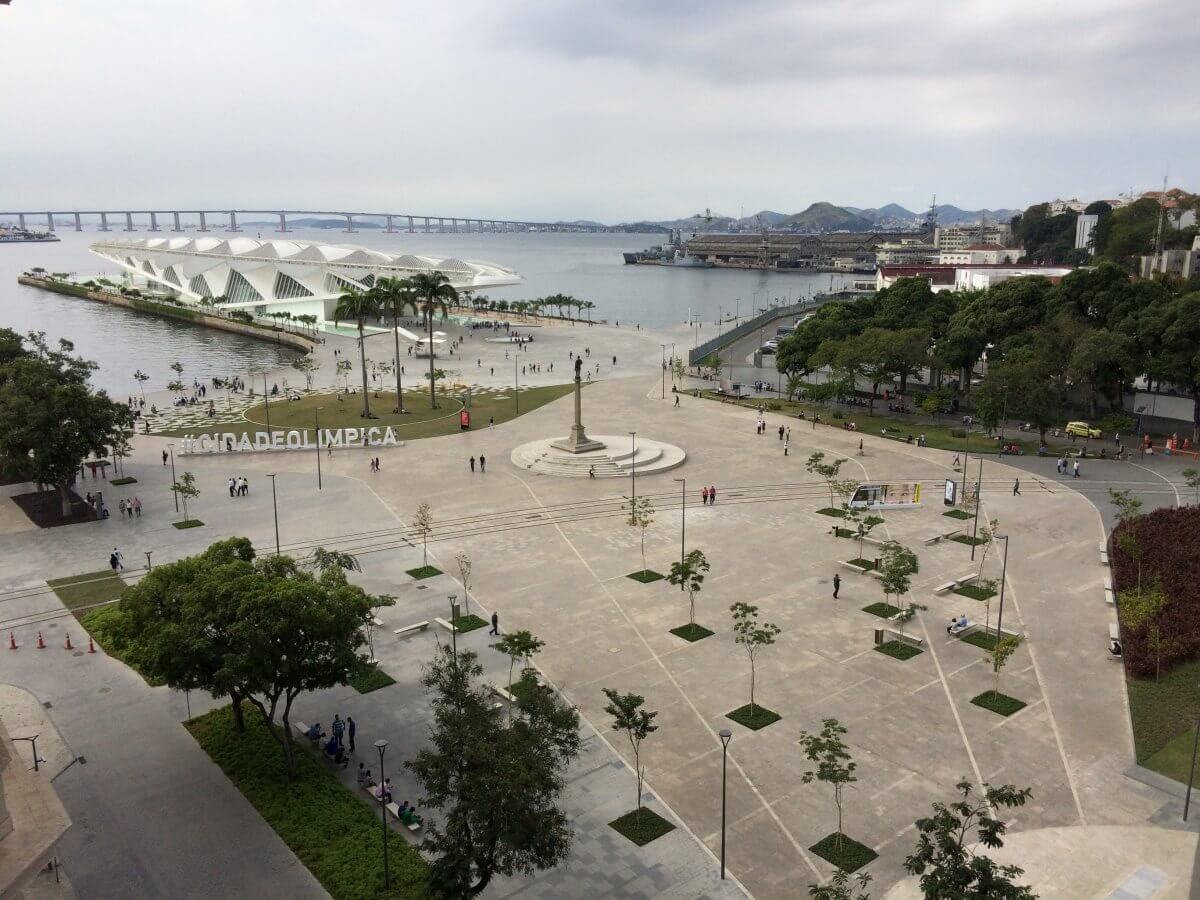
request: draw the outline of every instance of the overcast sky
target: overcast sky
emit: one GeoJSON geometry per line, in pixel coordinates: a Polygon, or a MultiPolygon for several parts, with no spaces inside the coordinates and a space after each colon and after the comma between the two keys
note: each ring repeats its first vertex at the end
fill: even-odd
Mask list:
{"type": "Polygon", "coordinates": [[[533,219],[590,218],[607,222],[690,215],[706,207],[727,215],[769,209],[793,213],[818,200],[865,207],[898,202],[916,211],[931,197],[966,208],[1021,207],[1058,196],[1088,199],[1170,183],[1200,191],[1200,20],[1194,0],[949,0],[844,2],[672,0],[444,0],[431,4],[387,0],[16,0],[0,8],[1,124],[0,209],[213,206],[349,209],[533,219]]]}

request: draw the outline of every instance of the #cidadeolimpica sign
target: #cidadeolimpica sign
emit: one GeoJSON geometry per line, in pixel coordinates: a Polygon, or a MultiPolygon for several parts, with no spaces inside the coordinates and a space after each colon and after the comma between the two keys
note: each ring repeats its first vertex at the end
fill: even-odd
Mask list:
{"type": "Polygon", "coordinates": [[[189,435],[182,438],[182,454],[267,451],[284,451],[368,447],[389,447],[398,446],[395,430],[391,427],[322,429],[314,435],[302,430],[281,430],[235,433],[231,432],[189,435]]]}

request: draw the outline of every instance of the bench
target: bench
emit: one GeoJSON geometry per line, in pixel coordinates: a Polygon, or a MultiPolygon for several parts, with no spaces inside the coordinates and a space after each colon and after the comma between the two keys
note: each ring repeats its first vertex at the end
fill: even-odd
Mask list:
{"type": "Polygon", "coordinates": [[[1105,566],[1109,566],[1109,560],[1108,556],[1107,551],[1102,549],[1100,552],[1100,561],[1101,565],[1105,566]]]}
{"type": "Polygon", "coordinates": [[[919,648],[924,648],[924,639],[920,637],[908,633],[904,634],[902,640],[899,632],[892,631],[893,639],[902,643],[907,643],[919,648]]]}
{"type": "Polygon", "coordinates": [[[958,586],[964,585],[976,580],[978,576],[977,573],[972,573],[955,579],[958,586]]]}
{"type": "Polygon", "coordinates": [[[951,581],[934,588],[934,594],[942,594],[947,593],[957,588],[959,582],[951,581]]]}
{"type": "Polygon", "coordinates": [[[310,740],[307,733],[310,727],[304,723],[299,721],[296,721],[291,724],[300,736],[310,740]]]}
{"type": "Polygon", "coordinates": [[[1123,655],[1123,648],[1120,642],[1119,624],[1112,621],[1109,625],[1109,633],[1110,641],[1108,649],[1108,658],[1116,660],[1121,660],[1123,655]]]}
{"type": "Polygon", "coordinates": [[[1111,639],[1118,640],[1120,639],[1119,626],[1117,622],[1111,622],[1109,625],[1109,634],[1111,639]]]}
{"type": "Polygon", "coordinates": [[[1109,591],[1113,591],[1113,585],[1112,580],[1110,576],[1105,576],[1104,581],[1104,586],[1105,590],[1109,591]]]}
{"type": "Polygon", "coordinates": [[[1105,597],[1105,601],[1107,605],[1111,606],[1115,606],[1115,596],[1113,591],[1109,589],[1105,589],[1104,593],[1105,597]]]}
{"type": "Polygon", "coordinates": [[[924,544],[927,546],[935,545],[943,540],[943,536],[940,534],[938,534],[924,540],[924,544]]]}
{"type": "Polygon", "coordinates": [[[976,623],[971,623],[969,620],[966,625],[960,625],[956,624],[949,626],[947,634],[957,637],[966,633],[976,626],[976,623]]]}
{"type": "Polygon", "coordinates": [[[840,559],[839,564],[851,570],[860,574],[864,574],[870,571],[869,569],[865,569],[853,563],[840,559]]]}
{"type": "Polygon", "coordinates": [[[404,627],[393,630],[393,634],[398,637],[402,637],[419,632],[423,631],[428,628],[430,623],[427,621],[421,621],[404,627]]]}
{"type": "Polygon", "coordinates": [[[382,620],[376,616],[373,615],[370,620],[372,625],[376,627],[383,627],[384,624],[382,620]]]}
{"type": "Polygon", "coordinates": [[[494,684],[489,686],[491,691],[498,696],[509,703],[516,703],[515,699],[508,690],[501,686],[494,684]]]}
{"type": "Polygon", "coordinates": [[[456,630],[454,625],[453,625],[448,621],[439,617],[435,617],[433,621],[438,625],[448,631],[452,632],[456,630]]]}

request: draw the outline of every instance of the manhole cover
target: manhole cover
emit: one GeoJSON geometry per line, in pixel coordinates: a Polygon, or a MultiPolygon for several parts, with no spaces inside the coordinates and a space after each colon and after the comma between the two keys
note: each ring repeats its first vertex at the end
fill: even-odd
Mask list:
{"type": "Polygon", "coordinates": [[[84,655],[84,651],[77,650],[71,654],[73,655],[71,656],[78,657],[84,655]]]}

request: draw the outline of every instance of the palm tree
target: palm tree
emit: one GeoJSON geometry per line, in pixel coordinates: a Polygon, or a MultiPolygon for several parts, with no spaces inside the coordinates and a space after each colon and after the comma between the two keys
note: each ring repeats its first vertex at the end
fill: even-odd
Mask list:
{"type": "Polygon", "coordinates": [[[456,300],[458,295],[445,274],[439,271],[417,273],[409,279],[413,290],[420,299],[419,312],[424,316],[429,342],[430,390],[431,408],[438,408],[435,389],[433,332],[434,314],[439,311],[444,315],[447,309],[447,304],[456,300]]]}
{"type": "Polygon", "coordinates": [[[398,414],[404,414],[402,394],[402,382],[398,335],[399,317],[410,308],[415,314],[418,310],[416,293],[410,280],[388,277],[378,279],[372,291],[381,309],[390,314],[393,322],[395,358],[395,372],[397,380],[396,395],[397,405],[394,411],[398,414]]]}
{"type": "Polygon", "coordinates": [[[367,380],[365,349],[364,320],[379,314],[378,304],[374,296],[356,287],[347,286],[339,297],[334,311],[335,325],[342,319],[353,319],[357,322],[363,383],[363,400],[364,406],[362,417],[370,419],[371,415],[369,407],[369,392],[367,380]]]}

